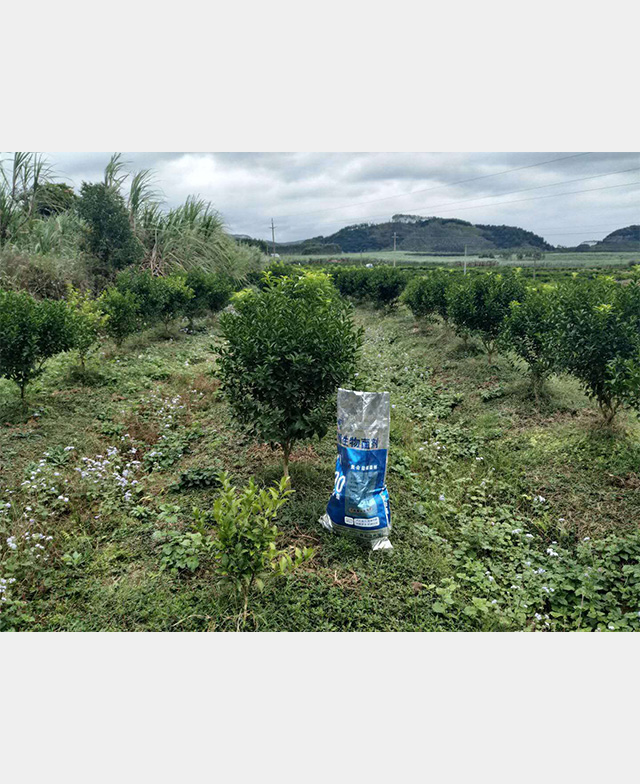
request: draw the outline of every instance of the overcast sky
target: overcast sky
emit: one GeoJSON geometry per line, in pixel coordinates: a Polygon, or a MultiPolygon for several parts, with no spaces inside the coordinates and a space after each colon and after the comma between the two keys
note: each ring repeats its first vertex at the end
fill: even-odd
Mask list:
{"type": "MultiPolygon", "coordinates": [[[[460,218],[472,222],[516,225],[540,234],[553,244],[574,245],[582,241],[600,239],[616,228],[640,222],[640,153],[528,153],[179,153],[128,153],[123,154],[133,170],[153,167],[168,207],[180,204],[189,194],[204,197],[221,213],[230,232],[264,238],[271,238],[270,221],[273,216],[276,226],[276,240],[285,242],[333,233],[343,226],[364,221],[382,222],[397,213],[460,218]]],[[[82,181],[98,181],[111,153],[47,153],[58,177],[79,188],[82,181]]]]}

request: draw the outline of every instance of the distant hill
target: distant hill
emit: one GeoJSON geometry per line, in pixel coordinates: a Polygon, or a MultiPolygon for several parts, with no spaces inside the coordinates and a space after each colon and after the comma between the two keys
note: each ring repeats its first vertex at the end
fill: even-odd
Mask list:
{"type": "Polygon", "coordinates": [[[593,246],[592,250],[599,251],[640,251],[640,225],[631,225],[615,231],[606,236],[603,240],[593,246]]]}
{"type": "Polygon", "coordinates": [[[364,223],[348,226],[329,236],[319,236],[295,243],[277,244],[276,249],[279,253],[321,254],[325,253],[381,251],[393,249],[395,232],[397,250],[427,253],[444,253],[459,254],[465,252],[465,245],[469,254],[492,250],[515,249],[554,250],[541,236],[514,226],[474,224],[463,220],[407,215],[394,215],[388,223],[364,223]]]}

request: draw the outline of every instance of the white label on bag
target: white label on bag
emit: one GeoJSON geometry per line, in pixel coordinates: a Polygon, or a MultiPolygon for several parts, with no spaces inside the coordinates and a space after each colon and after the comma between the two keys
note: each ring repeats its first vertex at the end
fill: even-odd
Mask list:
{"type": "Polygon", "coordinates": [[[379,517],[377,516],[370,518],[355,518],[353,522],[359,527],[369,527],[374,528],[379,526],[380,522],[379,517]]]}

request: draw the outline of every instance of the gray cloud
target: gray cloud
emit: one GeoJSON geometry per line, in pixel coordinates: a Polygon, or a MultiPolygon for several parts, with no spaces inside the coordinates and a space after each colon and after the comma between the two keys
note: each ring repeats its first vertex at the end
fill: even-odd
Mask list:
{"type": "MultiPolygon", "coordinates": [[[[190,193],[211,200],[231,231],[263,238],[270,237],[269,223],[272,216],[276,220],[278,240],[287,241],[330,233],[350,223],[384,220],[398,212],[457,217],[473,222],[515,224],[540,234],[554,244],[575,244],[581,240],[601,238],[615,228],[640,221],[640,171],[599,177],[613,172],[640,167],[639,152],[599,152],[514,171],[510,170],[569,156],[572,152],[526,153],[292,153],[130,152],[122,154],[132,169],[153,168],[169,207],[181,203],[190,193]],[[607,188],[629,182],[636,186],[607,188]],[[564,182],[598,176],[579,182],[564,182]],[[556,198],[538,198],[558,194],[556,198]]],[[[82,181],[99,180],[111,153],[48,153],[59,177],[79,188],[82,181]]]]}

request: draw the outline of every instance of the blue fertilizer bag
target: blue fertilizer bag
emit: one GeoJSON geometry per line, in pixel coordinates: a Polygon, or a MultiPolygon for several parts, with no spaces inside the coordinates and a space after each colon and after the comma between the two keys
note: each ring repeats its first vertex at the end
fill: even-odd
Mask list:
{"type": "Polygon", "coordinates": [[[385,484],[389,443],[390,401],[388,392],[366,392],[338,389],[337,453],[334,488],[326,510],[320,521],[325,528],[338,532],[344,532],[370,542],[373,549],[393,549],[389,539],[391,524],[388,492],[385,484]]]}

